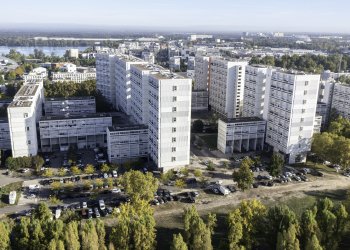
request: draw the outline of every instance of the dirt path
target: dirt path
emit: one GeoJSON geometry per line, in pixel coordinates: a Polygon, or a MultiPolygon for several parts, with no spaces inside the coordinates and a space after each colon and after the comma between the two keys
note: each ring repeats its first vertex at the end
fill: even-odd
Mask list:
{"type": "MultiPolygon", "coordinates": [[[[298,197],[302,197],[306,195],[305,192],[330,190],[345,189],[350,187],[350,178],[338,175],[330,175],[326,174],[324,178],[317,178],[316,180],[308,182],[291,183],[286,185],[279,185],[272,187],[260,187],[256,189],[252,189],[244,192],[238,192],[231,194],[226,197],[214,198],[209,197],[199,201],[196,205],[199,212],[207,211],[214,211],[218,208],[230,205],[238,205],[242,200],[255,198],[258,199],[269,198],[271,201],[280,199],[281,198],[289,196],[298,197]]],[[[163,209],[165,210],[155,209],[155,218],[158,219],[164,216],[171,215],[179,214],[183,213],[183,207],[179,208],[163,209]]]]}

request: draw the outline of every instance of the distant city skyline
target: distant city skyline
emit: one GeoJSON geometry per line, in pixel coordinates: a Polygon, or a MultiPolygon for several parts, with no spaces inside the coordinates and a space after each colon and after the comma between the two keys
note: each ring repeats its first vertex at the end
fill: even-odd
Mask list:
{"type": "Polygon", "coordinates": [[[262,1],[254,0],[250,1],[238,0],[233,1],[221,0],[195,0],[187,1],[183,0],[169,1],[152,0],[146,1],[139,0],[119,2],[110,0],[100,1],[84,0],[49,2],[42,0],[37,0],[29,2],[22,0],[14,0],[1,5],[0,28],[14,29],[19,28],[52,28],[56,26],[57,30],[78,28],[101,30],[110,30],[117,29],[124,30],[181,31],[188,32],[192,31],[209,32],[267,31],[298,32],[350,33],[349,23],[350,19],[348,12],[350,8],[350,2],[343,0],[330,1],[326,0],[312,0],[304,1],[300,0],[286,1],[270,0],[262,1]]]}

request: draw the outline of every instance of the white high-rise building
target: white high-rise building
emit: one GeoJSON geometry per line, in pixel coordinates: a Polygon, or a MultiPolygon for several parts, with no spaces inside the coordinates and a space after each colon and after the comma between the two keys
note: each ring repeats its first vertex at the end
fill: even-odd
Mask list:
{"type": "Polygon", "coordinates": [[[267,122],[266,143],[273,147],[274,150],[284,154],[289,164],[305,161],[307,152],[311,150],[311,142],[314,131],[314,127],[319,125],[319,116],[316,120],[316,105],[317,105],[320,75],[311,75],[298,72],[286,71],[277,69],[268,76],[269,100],[269,105],[266,107],[268,111],[267,116],[267,122]]]}
{"type": "Polygon", "coordinates": [[[106,52],[101,52],[96,55],[96,83],[97,91],[98,89],[101,93],[114,108],[116,104],[116,93],[115,88],[116,90],[115,77],[115,61],[116,56],[117,55],[106,52]]]}
{"type": "Polygon", "coordinates": [[[161,67],[157,65],[151,64],[136,64],[131,66],[130,70],[131,90],[131,104],[130,113],[135,122],[141,124],[148,124],[149,102],[148,94],[149,78],[148,80],[150,74],[156,74],[160,72],[166,73],[170,73],[170,71],[161,67]]]}
{"type": "Polygon", "coordinates": [[[196,56],[195,59],[195,73],[194,90],[206,90],[208,91],[210,80],[210,58],[212,57],[206,56],[196,56]]]}
{"type": "Polygon", "coordinates": [[[337,112],[338,113],[345,118],[350,119],[350,85],[348,84],[336,83],[335,82],[334,87],[332,102],[332,108],[334,108],[337,112]]]}
{"type": "Polygon", "coordinates": [[[243,108],[243,117],[255,117],[264,118],[264,106],[268,104],[268,97],[265,92],[266,90],[267,75],[267,71],[270,70],[267,66],[254,65],[252,66],[246,66],[245,75],[244,95],[243,108]]]}
{"type": "Polygon", "coordinates": [[[209,100],[209,104],[212,110],[217,113],[226,118],[234,118],[242,116],[243,104],[244,90],[245,68],[248,63],[247,61],[238,60],[236,61],[229,61],[222,58],[212,58],[211,62],[210,73],[209,100]]]}
{"type": "Polygon", "coordinates": [[[131,90],[130,73],[130,69],[131,65],[144,64],[148,63],[134,56],[118,54],[116,57],[115,66],[115,82],[116,102],[116,107],[121,111],[130,116],[131,104],[131,90]]]}
{"type": "Polygon", "coordinates": [[[37,124],[42,114],[42,105],[44,100],[43,87],[43,81],[38,82],[29,82],[22,86],[15,96],[13,101],[8,107],[8,118],[11,141],[12,155],[13,157],[32,156],[37,155],[38,148],[37,124]]]}
{"type": "Polygon", "coordinates": [[[150,74],[148,78],[148,105],[149,111],[148,115],[149,137],[149,149],[150,157],[160,169],[166,171],[173,168],[184,166],[189,164],[190,160],[190,143],[191,109],[191,79],[184,78],[178,75],[161,72],[153,74],[150,74]]]}

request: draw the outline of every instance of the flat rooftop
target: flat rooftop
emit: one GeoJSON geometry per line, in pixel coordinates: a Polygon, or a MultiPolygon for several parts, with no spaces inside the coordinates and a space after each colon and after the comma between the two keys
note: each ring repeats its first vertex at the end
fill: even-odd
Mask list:
{"type": "Polygon", "coordinates": [[[10,103],[8,107],[10,108],[23,107],[31,107],[32,103],[33,103],[31,99],[29,98],[23,97],[19,97],[17,98],[13,101],[10,103]]]}
{"type": "Polygon", "coordinates": [[[137,130],[148,129],[148,127],[147,125],[139,124],[120,124],[118,125],[114,125],[110,127],[108,127],[108,130],[111,132],[123,131],[132,130],[137,130]]]}
{"type": "Polygon", "coordinates": [[[154,74],[150,74],[154,77],[160,80],[167,79],[190,79],[190,78],[182,76],[182,75],[174,73],[168,72],[158,72],[154,74]]]}
{"type": "Polygon", "coordinates": [[[252,122],[256,122],[261,121],[265,122],[264,120],[258,117],[240,117],[238,118],[228,118],[230,119],[224,118],[220,118],[220,120],[224,121],[226,123],[237,123],[252,122]]]}
{"type": "Polygon", "coordinates": [[[16,93],[15,98],[20,96],[27,97],[35,96],[36,93],[39,87],[39,85],[37,84],[29,84],[22,86],[18,92],[16,93]]]}
{"type": "Polygon", "coordinates": [[[80,96],[78,97],[50,97],[52,98],[48,97],[45,100],[45,102],[56,101],[73,100],[91,100],[96,98],[92,96],[80,96]]]}
{"type": "Polygon", "coordinates": [[[99,118],[112,117],[112,115],[107,113],[96,113],[92,114],[76,115],[63,115],[47,116],[43,116],[40,121],[47,121],[62,120],[79,119],[86,119],[99,118]]]}
{"type": "Polygon", "coordinates": [[[154,64],[136,64],[132,66],[135,67],[139,69],[139,70],[143,70],[147,71],[145,70],[154,71],[166,71],[170,72],[170,70],[168,69],[166,69],[158,65],[154,64]]]}

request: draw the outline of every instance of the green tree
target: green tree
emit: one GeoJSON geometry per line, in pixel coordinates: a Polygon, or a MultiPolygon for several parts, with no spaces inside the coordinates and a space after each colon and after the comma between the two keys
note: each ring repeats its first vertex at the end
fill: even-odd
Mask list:
{"type": "Polygon", "coordinates": [[[202,120],[195,120],[193,123],[192,128],[192,132],[195,133],[202,133],[203,131],[203,129],[204,125],[202,120]]]}
{"type": "Polygon", "coordinates": [[[96,222],[96,229],[98,236],[99,248],[97,249],[102,250],[106,250],[105,241],[106,233],[104,223],[102,220],[98,219],[96,222]]]}
{"type": "Polygon", "coordinates": [[[30,236],[29,226],[31,222],[29,217],[22,217],[20,221],[20,223],[16,224],[12,232],[14,239],[11,241],[12,249],[21,249],[26,250],[29,248],[29,244],[31,235],[30,236]]]}
{"type": "Polygon", "coordinates": [[[58,176],[62,177],[66,175],[66,170],[63,168],[59,168],[57,172],[58,176]]]}
{"type": "Polygon", "coordinates": [[[37,156],[33,156],[32,159],[32,165],[37,173],[40,172],[41,169],[44,164],[44,160],[41,156],[35,155],[37,156]]]}
{"type": "Polygon", "coordinates": [[[321,246],[317,237],[314,233],[309,239],[307,239],[306,243],[305,250],[323,250],[322,246],[321,246]]]}
{"type": "Polygon", "coordinates": [[[110,239],[115,249],[125,249],[136,250],[138,249],[151,250],[155,248],[156,240],[155,242],[156,235],[155,222],[153,214],[153,210],[150,206],[148,201],[137,199],[139,200],[134,200],[133,204],[129,203],[123,204],[120,208],[120,213],[116,214],[118,223],[112,230],[110,235],[110,239]]]}
{"type": "Polygon", "coordinates": [[[143,174],[142,172],[138,171],[131,170],[123,175],[122,176],[120,180],[121,185],[124,187],[125,191],[130,197],[132,201],[140,199],[148,202],[154,198],[154,193],[157,191],[158,187],[158,181],[151,173],[143,174]]]}
{"type": "Polygon", "coordinates": [[[213,249],[211,241],[211,234],[213,229],[208,226],[204,222],[200,217],[195,207],[191,206],[190,208],[186,209],[185,210],[184,220],[184,224],[187,246],[188,244],[189,249],[198,250],[203,249],[203,250],[207,249],[208,250],[213,249]]]}
{"type": "Polygon", "coordinates": [[[46,203],[40,203],[36,209],[34,210],[33,215],[33,219],[36,219],[40,221],[46,221],[44,222],[51,220],[52,216],[52,212],[51,211],[46,203]]]}
{"type": "Polygon", "coordinates": [[[301,221],[300,225],[301,231],[301,242],[306,248],[308,241],[309,243],[309,244],[313,242],[309,242],[312,238],[314,235],[316,238],[318,243],[318,237],[320,237],[321,232],[320,232],[316,218],[316,211],[314,210],[308,209],[303,212],[303,213],[301,217],[301,221]]]}
{"type": "Polygon", "coordinates": [[[53,170],[51,169],[45,169],[42,174],[43,177],[49,178],[53,176],[53,170]]]}
{"type": "Polygon", "coordinates": [[[198,178],[203,176],[203,174],[201,170],[197,169],[195,169],[193,173],[195,177],[199,177],[198,178]]]}
{"type": "Polygon", "coordinates": [[[298,237],[297,239],[297,231],[295,227],[296,226],[292,224],[288,229],[278,233],[276,248],[276,250],[298,250],[300,249],[298,237]]]}
{"type": "Polygon", "coordinates": [[[186,244],[183,239],[182,235],[179,233],[180,234],[175,234],[173,235],[173,239],[171,247],[171,250],[188,250],[188,248],[186,244]]]}
{"type": "Polygon", "coordinates": [[[261,225],[259,228],[261,235],[265,235],[266,240],[272,249],[277,241],[278,234],[288,230],[292,224],[299,233],[299,223],[297,218],[294,212],[290,210],[288,206],[282,205],[278,205],[280,206],[275,206],[270,208],[267,212],[267,214],[263,220],[261,225]]]}
{"type": "Polygon", "coordinates": [[[52,239],[49,244],[48,246],[48,250],[65,250],[65,248],[64,244],[62,240],[52,239]]]}
{"type": "Polygon", "coordinates": [[[101,172],[106,173],[110,171],[110,167],[106,164],[102,164],[101,168],[101,172]]]}
{"type": "Polygon", "coordinates": [[[0,236],[1,234],[0,241],[0,249],[7,250],[11,249],[10,248],[10,228],[9,224],[4,221],[1,221],[0,224],[0,236]]]}
{"type": "Polygon", "coordinates": [[[81,174],[81,170],[76,166],[72,166],[70,169],[72,174],[74,175],[78,175],[81,174]]]}
{"type": "Polygon", "coordinates": [[[271,161],[266,170],[270,173],[270,175],[275,177],[281,174],[284,163],[284,161],[283,157],[279,154],[274,152],[272,156],[271,161]]]}
{"type": "Polygon", "coordinates": [[[87,174],[93,174],[95,171],[95,169],[93,165],[89,164],[88,163],[84,169],[84,173],[87,174]]]}
{"type": "Polygon", "coordinates": [[[243,237],[243,226],[242,224],[243,220],[239,209],[235,210],[229,214],[228,219],[229,230],[228,233],[229,249],[231,250],[235,250],[244,249],[244,247],[240,245],[243,237]]]}
{"type": "Polygon", "coordinates": [[[252,160],[249,158],[245,158],[241,163],[238,171],[233,172],[233,179],[236,183],[237,181],[237,186],[243,191],[250,189],[254,181],[254,177],[253,173],[250,168],[253,164],[252,160]]]}
{"type": "Polygon", "coordinates": [[[99,250],[99,241],[98,236],[94,222],[91,220],[87,220],[81,227],[81,249],[84,250],[99,250]]]}
{"type": "Polygon", "coordinates": [[[182,179],[177,179],[175,182],[175,186],[179,188],[184,188],[186,185],[185,181],[182,179]]]}
{"type": "Polygon", "coordinates": [[[71,221],[73,222],[69,222],[66,226],[66,229],[64,233],[64,239],[66,250],[80,250],[80,242],[78,228],[78,223],[75,221],[71,221]]]}

